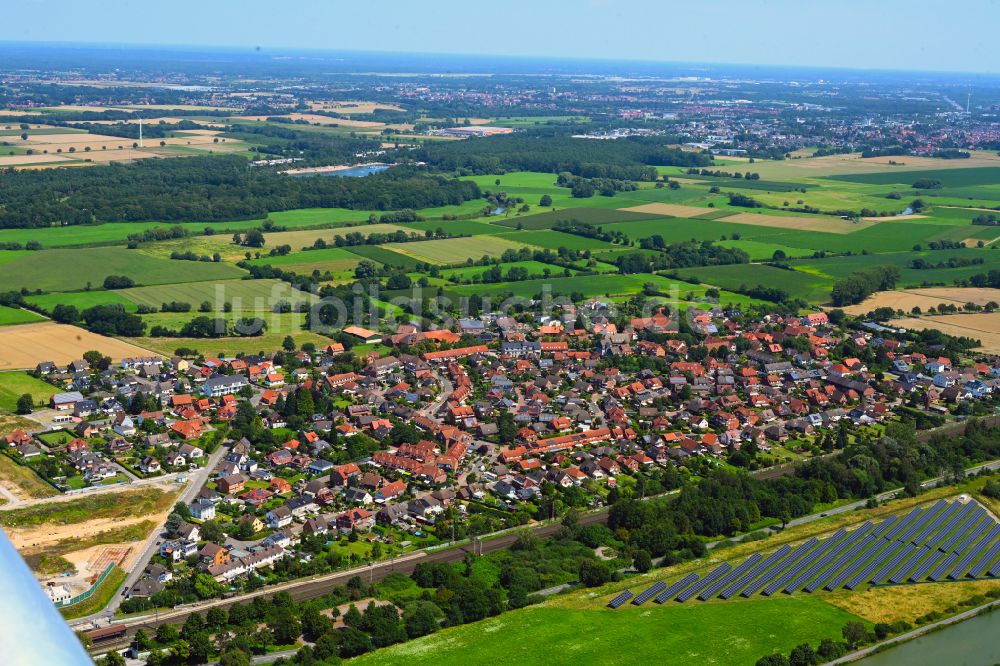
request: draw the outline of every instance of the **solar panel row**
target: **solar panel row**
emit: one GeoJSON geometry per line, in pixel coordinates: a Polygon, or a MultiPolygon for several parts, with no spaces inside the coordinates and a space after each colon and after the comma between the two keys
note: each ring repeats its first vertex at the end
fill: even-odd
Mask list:
{"type": "Polygon", "coordinates": [[[911,556],[905,560],[895,573],[889,579],[889,583],[898,584],[907,580],[910,573],[932,552],[925,546],[917,546],[911,556]]]}
{"type": "Polygon", "coordinates": [[[617,609],[632,597],[633,593],[629,590],[625,590],[615,597],[608,603],[608,607],[612,609],[617,609]]]}
{"type": "Polygon", "coordinates": [[[855,571],[845,585],[846,589],[852,590],[862,583],[870,579],[871,576],[881,564],[885,562],[901,549],[902,545],[898,542],[891,542],[883,548],[872,548],[871,553],[864,559],[864,563],[857,566],[853,567],[855,571]]]}
{"type": "Polygon", "coordinates": [[[698,599],[704,601],[714,596],[727,585],[741,576],[763,558],[759,553],[755,553],[749,558],[737,567],[721,578],[714,582],[699,595],[698,599]]]}
{"type": "MultiPolygon", "coordinates": [[[[953,551],[960,554],[965,553],[973,543],[979,539],[991,528],[994,523],[990,518],[977,523],[974,528],[964,536],[959,543],[953,547],[953,551]]],[[[987,517],[984,510],[982,516],[987,517]]]]}
{"type": "Polygon", "coordinates": [[[654,599],[656,603],[661,604],[672,598],[687,587],[697,581],[699,578],[698,574],[691,573],[680,580],[671,585],[654,599]]]}
{"type": "Polygon", "coordinates": [[[875,537],[870,534],[871,524],[867,523],[856,531],[850,547],[843,551],[824,573],[816,577],[804,587],[805,591],[811,593],[829,581],[835,578],[842,569],[867,547],[875,541],[875,537]]]}
{"type": "Polygon", "coordinates": [[[791,547],[787,545],[783,545],[779,550],[774,552],[770,556],[723,590],[719,596],[723,599],[728,599],[783,558],[791,551],[791,547]]]}
{"type": "MultiPolygon", "coordinates": [[[[968,570],[973,561],[977,561],[982,556],[989,546],[1000,534],[1000,525],[994,525],[984,537],[973,545],[969,551],[963,555],[956,566],[949,574],[949,578],[956,580],[961,577],[964,572],[968,570]]],[[[970,576],[975,577],[972,571],[968,571],[970,576]]]]}
{"type": "Polygon", "coordinates": [[[968,576],[974,578],[980,578],[986,570],[994,561],[1000,553],[1000,542],[996,542],[989,548],[970,570],[968,576]]]}
{"type": "Polygon", "coordinates": [[[929,522],[909,540],[915,545],[922,545],[939,529],[940,529],[952,514],[951,504],[941,499],[939,509],[929,522]]]}
{"type": "Polygon", "coordinates": [[[908,515],[898,522],[882,536],[887,540],[894,540],[902,533],[919,517],[923,510],[915,507],[908,515]]]}
{"type": "Polygon", "coordinates": [[[933,549],[942,549],[942,545],[950,540],[957,541],[961,536],[962,527],[976,509],[975,503],[971,502],[964,504],[955,501],[952,505],[958,509],[953,511],[949,519],[934,538],[929,541],[927,545],[933,549]]]}
{"type": "Polygon", "coordinates": [[[909,580],[915,582],[922,580],[927,576],[928,572],[932,571],[948,554],[936,549],[933,554],[927,559],[910,575],[909,580]]]}
{"type": "Polygon", "coordinates": [[[808,583],[822,571],[837,557],[843,552],[848,549],[860,538],[864,536],[860,529],[854,531],[846,538],[839,541],[834,547],[829,550],[792,580],[783,590],[786,594],[790,594],[798,590],[808,583]]]}
{"type": "Polygon", "coordinates": [[[907,543],[887,561],[882,564],[870,578],[870,582],[874,584],[880,584],[906,559],[916,550],[912,545],[907,543]]]}
{"type": "Polygon", "coordinates": [[[766,585],[804,555],[818,543],[818,539],[812,538],[800,545],[785,558],[762,576],[748,586],[741,592],[741,596],[745,597],[749,597],[758,592],[766,585]]]}
{"type": "Polygon", "coordinates": [[[930,508],[923,511],[899,536],[898,540],[905,542],[913,540],[914,536],[920,532],[924,526],[928,524],[943,505],[944,501],[941,500],[930,508]]]}
{"type": "Polygon", "coordinates": [[[873,536],[878,537],[883,535],[897,520],[897,516],[890,516],[882,521],[873,533],[873,536]]]}
{"type": "Polygon", "coordinates": [[[987,528],[987,534],[981,538],[965,552],[958,551],[961,555],[956,565],[948,575],[948,578],[955,580],[959,579],[965,572],[976,558],[988,544],[994,540],[1000,531],[1000,525],[994,525],[990,530],[988,524],[984,524],[987,528]]]}
{"type": "Polygon", "coordinates": [[[937,547],[941,550],[947,552],[951,551],[955,544],[969,533],[982,518],[986,516],[985,510],[971,501],[967,506],[972,508],[964,515],[962,522],[959,523],[949,537],[942,541],[937,547]]]}
{"type": "Polygon", "coordinates": [[[988,576],[993,577],[1000,576],[1000,560],[992,565],[990,569],[987,573],[988,576]]]}
{"type": "Polygon", "coordinates": [[[679,594],[674,598],[679,602],[684,602],[699,593],[713,582],[730,571],[732,567],[729,563],[724,563],[703,578],[703,579],[679,594]]]}
{"type": "Polygon", "coordinates": [[[632,605],[641,605],[666,588],[666,584],[662,582],[657,582],[635,597],[632,601],[632,605]]]}
{"type": "Polygon", "coordinates": [[[766,596],[770,596],[787,584],[797,576],[805,569],[832,549],[843,536],[845,532],[842,528],[832,537],[826,540],[817,548],[808,554],[763,589],[762,593],[766,596]]]}
{"type": "Polygon", "coordinates": [[[958,553],[949,553],[941,563],[934,570],[928,577],[929,581],[937,582],[943,579],[949,571],[953,568],[955,563],[958,559],[958,553]]]}

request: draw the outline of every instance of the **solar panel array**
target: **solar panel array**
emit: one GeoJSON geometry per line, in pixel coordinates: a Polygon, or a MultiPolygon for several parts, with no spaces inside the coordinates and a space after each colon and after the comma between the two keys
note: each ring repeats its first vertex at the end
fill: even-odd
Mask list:
{"type": "Polygon", "coordinates": [[[653,585],[641,593],[632,600],[632,605],[641,605],[668,587],[662,582],[658,582],[653,585]]]}
{"type": "Polygon", "coordinates": [[[630,599],[638,606],[653,598],[660,604],[672,599],[682,603],[696,597],[703,602],[713,598],[729,599],[738,594],[747,598],[759,593],[769,597],[779,590],[789,594],[802,590],[811,593],[820,588],[830,591],[843,587],[851,591],[863,584],[900,584],[965,578],[1000,577],[1000,525],[976,502],[952,502],[940,500],[928,509],[915,508],[904,517],[890,516],[878,524],[867,522],[849,533],[843,529],[823,540],[811,538],[794,548],[786,544],[766,557],[757,552],[735,567],[726,562],[702,578],[692,573],[669,586],[659,581],[634,598],[630,591],[621,592],[607,606],[617,609],[630,599]]]}
{"type": "Polygon", "coordinates": [[[634,595],[630,590],[625,590],[615,597],[608,603],[608,607],[612,609],[617,609],[626,602],[634,595]]]}
{"type": "Polygon", "coordinates": [[[656,603],[661,604],[673,598],[684,589],[698,580],[699,576],[693,573],[686,576],[669,587],[657,596],[654,600],[656,603]]]}

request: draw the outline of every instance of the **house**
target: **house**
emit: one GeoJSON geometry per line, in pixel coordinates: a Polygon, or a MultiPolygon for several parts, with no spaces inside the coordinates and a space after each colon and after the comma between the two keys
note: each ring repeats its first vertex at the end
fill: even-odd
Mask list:
{"type": "Polygon", "coordinates": [[[225,547],[208,541],[199,552],[200,559],[208,566],[216,566],[228,563],[231,559],[231,552],[225,547]]]}
{"type": "Polygon", "coordinates": [[[281,506],[270,511],[266,514],[265,519],[267,526],[273,529],[279,529],[291,524],[293,517],[291,512],[287,506],[281,506]]]}
{"type": "Polygon", "coordinates": [[[336,527],[344,534],[350,534],[353,530],[366,531],[372,528],[375,522],[375,518],[373,514],[364,508],[356,507],[343,512],[336,517],[336,527]]]}
{"type": "Polygon", "coordinates": [[[234,394],[238,392],[249,384],[246,378],[241,375],[214,375],[206,380],[202,386],[201,391],[203,394],[211,397],[219,397],[226,395],[234,394]]]}
{"type": "Polygon", "coordinates": [[[237,493],[243,491],[245,486],[246,480],[242,475],[231,475],[219,479],[217,483],[217,488],[219,492],[227,495],[237,493]]]}
{"type": "Polygon", "coordinates": [[[307,472],[314,475],[321,475],[328,474],[333,470],[334,466],[331,462],[323,459],[315,459],[307,468],[307,472]]]}
{"type": "Polygon", "coordinates": [[[145,474],[153,474],[158,472],[162,469],[160,463],[157,459],[150,456],[145,456],[140,463],[140,470],[145,474]]]}
{"type": "Polygon", "coordinates": [[[199,520],[205,521],[214,519],[216,516],[216,508],[214,503],[205,499],[198,499],[189,506],[190,511],[192,518],[199,520]]]}
{"type": "Polygon", "coordinates": [[[50,407],[58,411],[72,411],[77,403],[84,400],[82,393],[75,391],[70,392],[56,393],[50,399],[50,407]]]}

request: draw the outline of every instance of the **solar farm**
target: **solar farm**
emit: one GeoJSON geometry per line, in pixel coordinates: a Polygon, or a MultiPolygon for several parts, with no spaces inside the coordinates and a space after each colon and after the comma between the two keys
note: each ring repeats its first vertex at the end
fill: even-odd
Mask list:
{"type": "Polygon", "coordinates": [[[767,556],[757,552],[738,565],[724,563],[703,576],[692,573],[673,583],[657,582],[638,594],[626,589],[608,603],[609,608],[616,609],[630,602],[638,607],[651,599],[660,605],[672,600],[681,604],[693,599],[704,601],[712,599],[728,600],[738,595],[744,598],[760,595],[770,597],[780,592],[786,594],[844,589],[851,591],[863,585],[892,585],[997,578],[1000,574],[1000,525],[987,510],[975,501],[948,501],[943,499],[928,508],[915,508],[903,517],[891,516],[879,523],[865,522],[853,530],[841,529],[826,539],[811,538],[795,547],[785,545],[767,556]]]}

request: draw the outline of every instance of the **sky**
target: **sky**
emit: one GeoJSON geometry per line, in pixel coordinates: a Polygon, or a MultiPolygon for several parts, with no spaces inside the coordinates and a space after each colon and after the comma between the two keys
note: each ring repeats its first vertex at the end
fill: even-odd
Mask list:
{"type": "Polygon", "coordinates": [[[172,0],[163,3],[150,0],[19,0],[5,4],[0,29],[0,41],[87,42],[125,44],[253,47],[276,51],[286,48],[432,53],[571,57],[601,59],[1000,73],[995,36],[1000,20],[1000,0],[961,0],[952,6],[929,0],[500,0],[369,0],[365,2],[337,0],[172,0]]]}

